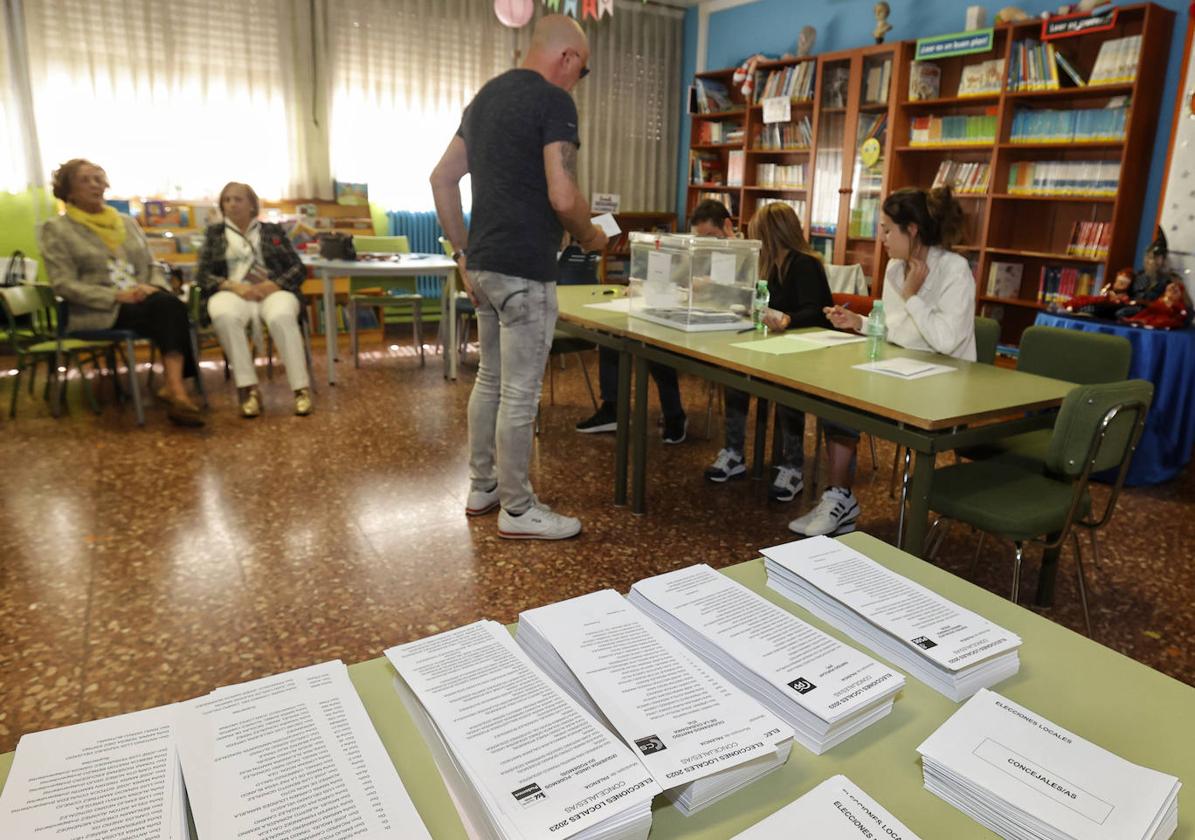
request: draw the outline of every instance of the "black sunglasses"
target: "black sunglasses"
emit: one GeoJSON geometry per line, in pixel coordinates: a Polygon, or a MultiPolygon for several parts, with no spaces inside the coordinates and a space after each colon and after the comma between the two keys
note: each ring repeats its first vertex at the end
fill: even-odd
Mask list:
{"type": "MultiPolygon", "coordinates": [[[[578,80],[583,79],[590,74],[590,69],[587,65],[583,65],[580,72],[578,80]]],[[[581,54],[577,51],[572,49],[566,49],[564,53],[567,56],[571,52],[576,54],[579,59],[581,54]]]]}

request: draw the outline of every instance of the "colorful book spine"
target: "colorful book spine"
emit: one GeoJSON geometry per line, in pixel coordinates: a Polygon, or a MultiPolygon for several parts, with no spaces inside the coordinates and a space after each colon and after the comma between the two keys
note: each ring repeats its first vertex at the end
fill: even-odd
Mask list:
{"type": "Polygon", "coordinates": [[[1017,111],[1014,115],[1010,138],[1012,143],[1044,143],[1118,142],[1124,139],[1128,111],[1127,107],[1112,108],[1067,110],[1024,109],[1017,111]]]}
{"type": "Polygon", "coordinates": [[[995,142],[996,134],[996,123],[995,108],[989,108],[981,115],[921,116],[912,118],[910,132],[910,146],[967,145],[989,145],[995,142]]]}
{"type": "Polygon", "coordinates": [[[1011,195],[1055,196],[1085,196],[1098,197],[1116,195],[1119,179],[1120,165],[1118,161],[1033,161],[1012,163],[1009,170],[1008,191],[1011,195]]]}

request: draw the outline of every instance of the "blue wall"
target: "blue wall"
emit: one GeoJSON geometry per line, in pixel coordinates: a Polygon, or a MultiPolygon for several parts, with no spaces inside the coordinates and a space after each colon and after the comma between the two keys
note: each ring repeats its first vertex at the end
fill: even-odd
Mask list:
{"type": "MultiPolygon", "coordinates": [[[[831,52],[871,44],[874,24],[873,0],[763,0],[710,15],[706,68],[711,69],[734,66],[759,51],[773,58],[794,50],[797,33],[806,23],[817,28],[816,53],[831,52]]],[[[1151,241],[1176,96],[1187,17],[1187,3],[1176,0],[1155,0],[1159,5],[1177,12],[1167,64],[1167,73],[1139,235],[1137,254],[1151,241]]],[[[886,40],[897,41],[963,30],[966,5],[976,4],[954,0],[889,0],[892,10],[889,22],[894,26],[886,40]]],[[[690,84],[696,67],[697,10],[691,7],[685,18],[684,85],[690,84]]],[[[689,139],[689,121],[686,114],[682,122],[679,162],[678,213],[684,213],[689,139]]],[[[1064,1],[1046,2],[1031,0],[1016,4],[1032,14],[1055,9],[1064,1]]],[[[989,25],[999,9],[1009,5],[1008,0],[977,3],[987,8],[989,25]]],[[[687,104],[687,94],[682,99],[682,108],[687,104]]]]}

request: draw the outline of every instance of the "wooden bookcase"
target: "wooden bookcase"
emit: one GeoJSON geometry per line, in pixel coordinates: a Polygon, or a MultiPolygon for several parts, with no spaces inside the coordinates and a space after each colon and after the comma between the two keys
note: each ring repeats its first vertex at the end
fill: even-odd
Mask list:
{"type": "Polygon", "coordinates": [[[915,41],[863,47],[809,58],[760,63],[757,91],[769,71],[804,61],[817,61],[813,102],[793,102],[791,119],[811,118],[813,141],[808,149],[760,150],[754,143],[762,123],[762,107],[747,101],[731,82],[732,68],[697,75],[726,84],[736,109],[719,114],[691,114],[693,151],[714,158],[720,183],[689,184],[686,218],[703,192],[731,195],[736,209],[734,223],[744,230],[763,196],[805,200],[802,223],[812,243],[835,264],[862,264],[873,296],[880,296],[887,254],[870,230],[871,199],[905,186],[930,188],[942,161],[977,162],[990,166],[987,192],[958,196],[966,216],[964,239],[956,249],[974,264],[977,286],[977,311],[1002,321],[1002,341],[1013,344],[1044,306],[1037,301],[1042,266],[1069,266],[1111,278],[1119,268],[1137,263],[1135,250],[1175,13],[1151,3],[1118,7],[1115,27],[1052,42],[1085,80],[1090,78],[1102,42],[1131,35],[1142,36],[1136,77],[1129,83],[1074,88],[1060,71],[1061,90],[1011,91],[960,97],[957,92],[965,67],[1002,57],[1006,79],[1013,46],[1026,38],[1041,42],[1041,19],[996,27],[991,52],[939,59],[941,95],[933,100],[909,101],[909,84],[915,41]],[[1122,96],[1130,103],[1123,140],[1086,143],[1012,143],[1013,118],[1021,110],[1102,108],[1122,96]],[[1012,195],[1006,186],[1013,164],[1043,161],[1117,161],[1121,176],[1115,196],[1012,195]],[[910,143],[910,128],[917,117],[983,115],[995,116],[995,143],[917,146],[910,143]],[[1093,260],[1066,254],[1075,222],[1110,223],[1107,258],[1093,260]],[[758,163],[808,164],[805,189],[763,187],[755,178],[758,163]],[[1022,263],[1022,285],[1016,297],[998,298],[987,295],[989,272],[993,262],[1022,263]],[[701,145],[700,123],[709,120],[742,123],[742,142],[701,145]],[[887,120],[879,160],[867,167],[861,159],[860,144],[873,120],[882,114],[887,120]],[[868,102],[868,71],[884,60],[892,61],[885,100],[868,102]],[[745,154],[743,186],[726,184],[728,154],[735,149],[745,154]]]}

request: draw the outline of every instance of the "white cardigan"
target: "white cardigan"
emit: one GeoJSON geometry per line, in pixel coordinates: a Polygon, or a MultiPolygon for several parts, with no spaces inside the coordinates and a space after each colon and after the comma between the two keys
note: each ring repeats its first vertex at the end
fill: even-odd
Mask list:
{"type": "Polygon", "coordinates": [[[974,327],[976,283],[967,260],[960,255],[932,246],[927,255],[928,275],[918,292],[906,300],[901,294],[905,281],[905,260],[893,260],[888,263],[883,286],[883,300],[888,341],[906,348],[931,351],[974,362],[976,358],[974,327]]]}

